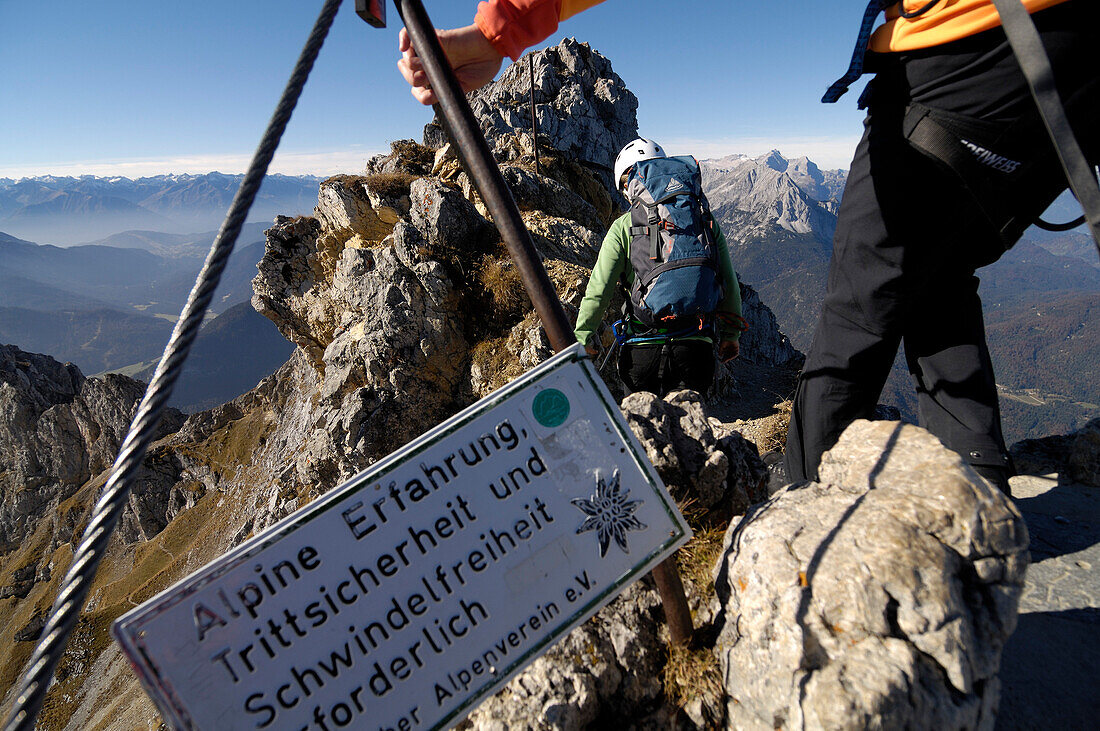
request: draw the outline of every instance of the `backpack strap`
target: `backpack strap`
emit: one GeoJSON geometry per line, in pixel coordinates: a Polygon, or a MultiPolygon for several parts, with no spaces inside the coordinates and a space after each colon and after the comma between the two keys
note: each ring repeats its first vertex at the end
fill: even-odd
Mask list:
{"type": "Polygon", "coordinates": [[[1073,193],[1083,208],[1097,248],[1100,253],[1100,190],[1095,172],[1083,154],[1070,125],[1056,87],[1049,59],[1033,22],[1025,7],[1017,0],[992,0],[1001,20],[1005,33],[1023,72],[1073,193]]]}
{"type": "Polygon", "coordinates": [[[643,201],[636,202],[646,209],[647,215],[647,225],[630,227],[627,231],[631,238],[641,235],[650,237],[651,247],[650,258],[655,261],[660,261],[660,219],[657,206],[669,198],[666,197],[650,206],[643,201]]]}

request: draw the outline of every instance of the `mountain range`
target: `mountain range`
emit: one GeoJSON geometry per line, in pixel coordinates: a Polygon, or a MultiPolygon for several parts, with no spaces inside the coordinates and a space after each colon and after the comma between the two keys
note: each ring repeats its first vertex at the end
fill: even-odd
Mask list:
{"type": "MultiPolygon", "coordinates": [[[[130,231],[87,245],[67,247],[40,245],[0,233],[0,342],[76,364],[86,374],[118,372],[149,380],[216,234],[178,235],[146,231],[130,231]]],[[[257,314],[248,303],[252,295],[252,280],[264,251],[263,224],[246,224],[225,267],[201,331],[173,396],[171,404],[190,412],[222,403],[246,391],[284,362],[293,348],[267,319],[257,314]]]]}
{"type": "MultiPolygon", "coordinates": [[[[166,220],[199,220],[227,204],[241,177],[212,173],[132,179],[95,177],[0,179],[0,215],[4,224],[38,221],[48,211],[57,211],[54,229],[94,222],[69,239],[93,242],[65,248],[39,244],[0,232],[0,341],[74,362],[89,374],[115,370],[148,377],[215,234],[188,234],[170,230],[115,230],[95,240],[96,225],[108,228],[116,213],[162,226],[166,220]]],[[[1005,396],[1005,422],[1010,441],[1072,430],[1100,412],[1085,363],[1095,351],[1094,304],[1100,300],[1100,268],[1090,239],[1079,230],[1055,234],[1034,228],[997,263],[979,272],[998,381],[1005,396]],[[1046,323],[1059,322],[1059,333],[1076,324],[1079,336],[1062,338],[1047,327],[1016,328],[1021,323],[1037,322],[1036,301],[1047,306],[1046,323]]],[[[702,162],[704,189],[726,236],[738,275],[760,293],[794,346],[807,351],[825,288],[832,238],[847,172],[821,169],[807,158],[788,159],[775,150],[760,156],[732,155],[702,162]]],[[[248,224],[228,265],[210,311],[216,315],[250,299],[256,264],[263,255],[262,224],[248,224]]],[[[317,199],[317,178],[269,176],[258,204],[272,215],[297,213],[317,199]]],[[[900,353],[881,400],[899,408],[904,418],[916,422],[916,401],[900,353]]],[[[208,379],[208,387],[183,387],[175,402],[185,409],[211,403],[221,391],[208,379]]],[[[277,366],[289,351],[267,340],[255,354],[265,369],[277,366]]],[[[231,326],[248,329],[241,342],[258,342],[266,322],[237,314],[231,326]]],[[[1074,199],[1064,195],[1047,213],[1047,219],[1062,221],[1074,217],[1074,199]]],[[[219,369],[210,362],[199,368],[210,375],[219,369]]],[[[231,323],[225,321],[218,330],[229,333],[231,323]]]]}
{"type": "MultiPolygon", "coordinates": [[[[86,176],[74,177],[39,176],[19,179],[0,178],[0,229],[15,236],[39,242],[64,245],[88,242],[126,230],[148,230],[181,234],[216,229],[220,224],[244,176],[211,172],[203,174],[162,175],[138,178],[86,176]]],[[[321,177],[270,175],[265,178],[249,215],[249,221],[272,221],[277,214],[295,215],[309,213],[316,201],[317,187],[321,177]]]]}
{"type": "MultiPolygon", "coordinates": [[[[121,374],[86,379],[75,366],[8,345],[0,346],[0,639],[0,683],[14,689],[46,624],[53,603],[70,573],[86,569],[74,547],[84,538],[104,546],[97,573],[80,578],[90,600],[77,610],[36,723],[50,729],[156,728],[165,724],[108,632],[117,618],[236,546],[247,553],[359,492],[393,533],[432,537],[396,582],[416,581],[499,528],[541,493],[559,522],[526,545],[514,543],[494,575],[471,569],[446,588],[486,602],[494,615],[452,651],[488,646],[510,628],[497,612],[495,585],[520,577],[509,611],[560,596],[545,578],[548,564],[597,562],[594,531],[584,552],[559,550],[581,521],[578,502],[603,502],[601,519],[623,534],[623,517],[643,502],[613,478],[603,500],[608,450],[602,426],[577,418],[536,437],[560,489],[533,484],[507,504],[494,497],[475,527],[445,543],[456,532],[415,533],[485,481],[528,456],[480,465],[408,512],[387,509],[347,480],[401,447],[420,433],[449,437],[435,425],[551,356],[550,342],[518,289],[518,277],[455,158],[409,142],[377,161],[376,175],[334,177],[322,183],[315,217],[279,218],[270,229],[250,302],[227,308],[205,327],[184,371],[225,383],[254,361],[266,342],[243,335],[252,316],[267,320],[298,347],[274,375],[231,402],[186,416],[167,408],[123,503],[114,536],[89,532],[94,510],[144,385],[121,374]],[[321,511],[284,520],[311,502],[321,511]],[[424,175],[423,160],[439,159],[436,174],[424,175]]],[[[805,716],[830,728],[886,720],[886,726],[985,728],[1007,717],[1018,726],[1090,727],[1091,620],[1077,596],[1089,586],[1087,510],[1063,498],[1092,488],[1045,480],[1019,497],[1018,510],[920,431],[882,422],[858,424],[835,451],[827,484],[769,493],[766,459],[777,457],[787,419],[781,402],[798,358],[767,305],[745,285],[746,353],[720,373],[731,418],[710,418],[697,394],[634,394],[622,404],[629,431],[687,514],[696,536],[675,558],[698,629],[687,651],[670,652],[654,582],[638,582],[479,707],[457,707],[469,728],[528,728],[556,718],[567,727],[694,728],[794,725],[805,716]],[[1001,688],[1034,716],[996,709],[1001,688]],[[766,413],[748,417],[751,388],[768,400],[766,413]],[[1048,709],[1069,704],[1082,713],[1065,723],[1048,709]],[[1029,534],[1035,557],[1023,587],[1029,534]]],[[[515,130],[496,141],[516,154],[501,165],[564,309],[574,312],[582,296],[614,191],[586,172],[593,145],[578,144],[571,156],[545,156],[539,177],[515,130]]],[[[754,179],[724,181],[753,195],[713,199],[747,228],[726,225],[739,257],[772,283],[785,274],[765,256],[811,273],[818,267],[841,177],[772,156],[722,168],[754,179]]],[[[564,141],[604,139],[601,166],[637,132],[636,107],[607,59],[572,39],[504,72],[492,116],[503,120],[540,70],[540,127],[564,141]]],[[[117,288],[118,312],[133,316],[150,293],[124,275],[128,256],[148,279],[192,265],[200,242],[133,231],[72,255],[7,238],[16,282],[43,306],[62,295],[90,313],[117,288]],[[88,291],[68,291],[80,265],[92,268],[88,291]],[[96,271],[100,258],[122,271],[96,271]]],[[[261,677],[277,677],[270,659],[297,671],[330,654],[316,668],[332,694],[281,704],[279,729],[336,719],[346,688],[334,671],[363,670],[378,657],[401,680],[389,658],[409,647],[404,634],[341,665],[338,644],[351,653],[344,629],[408,595],[388,583],[303,643],[269,645],[249,619],[210,639],[209,654],[228,646],[250,671],[249,650],[265,665],[232,689],[247,712],[261,677]]],[[[1006,304],[991,314],[991,340],[1002,326],[1038,385],[1019,398],[1096,382],[1088,363],[1073,362],[1065,381],[1047,378],[1068,344],[1095,342],[1087,279],[1064,291],[1006,304]]],[[[322,596],[338,606],[314,576],[265,571],[257,560],[242,566],[256,585],[270,574],[271,615],[322,596]]],[[[379,555],[353,530],[349,542],[323,556],[334,575],[379,555]]],[[[491,450],[479,439],[487,460],[510,450],[501,421],[491,450]]],[[[1030,280],[1005,276],[1000,291],[1025,292],[1030,280]]],[[[582,609],[567,607],[555,620],[570,623],[582,609]]],[[[1046,267],[1042,253],[1031,252],[1028,268],[1046,267]]],[[[592,392],[580,381],[565,402],[592,392]]],[[[514,418],[532,424],[522,400],[514,418]]],[[[1071,439],[1094,442],[1095,428],[1071,439]]],[[[1050,286],[1067,279],[1051,267],[1050,286]]]]}

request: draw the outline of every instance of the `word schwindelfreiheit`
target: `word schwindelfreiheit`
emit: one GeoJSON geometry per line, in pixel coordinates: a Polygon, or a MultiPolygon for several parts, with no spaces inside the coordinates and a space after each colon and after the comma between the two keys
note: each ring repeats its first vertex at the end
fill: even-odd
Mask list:
{"type": "MultiPolygon", "coordinates": [[[[348,620],[346,640],[313,665],[292,665],[283,680],[272,684],[268,692],[254,692],[245,699],[245,710],[257,717],[257,727],[264,728],[275,721],[280,711],[294,708],[365,662],[366,683],[357,690],[382,697],[418,670],[428,666],[432,658],[443,654],[491,616],[483,602],[456,595],[472,575],[482,572],[555,521],[542,501],[535,497],[533,509],[509,528],[489,528],[481,547],[415,578],[415,590],[388,597],[366,624],[348,620]],[[417,624],[415,619],[427,614],[437,605],[447,602],[456,610],[417,624]],[[407,635],[398,646],[396,641],[407,635]]],[[[248,659],[250,653],[273,658],[283,649],[307,638],[311,629],[323,627],[381,584],[381,579],[368,568],[348,566],[349,578],[340,582],[332,593],[326,590],[322,601],[309,604],[300,616],[285,608],[279,622],[269,618],[259,640],[234,655],[228,648],[214,656],[235,683],[257,666],[248,659]]]]}
{"type": "MultiPolygon", "coordinates": [[[[421,463],[415,477],[374,486],[375,501],[356,500],[340,513],[345,527],[358,541],[375,533],[379,526],[402,519],[398,540],[365,563],[349,563],[345,569],[320,571],[326,582],[305,598],[297,591],[291,603],[274,599],[281,591],[322,566],[322,557],[312,545],[301,548],[294,560],[280,561],[269,568],[255,564],[256,577],[233,591],[218,589],[215,601],[196,605],[194,618],[200,641],[235,619],[254,622],[252,641],[218,648],[209,658],[222,676],[235,684],[245,682],[261,667],[308,638],[312,631],[346,620],[347,639],[317,664],[291,664],[284,681],[245,698],[245,711],[256,715],[259,728],[273,723],[281,711],[297,706],[366,658],[374,696],[381,695],[461,639],[491,616],[483,602],[458,594],[472,577],[485,571],[555,521],[544,502],[533,494],[506,524],[487,525],[464,494],[449,490],[445,504],[416,522],[400,514],[457,478],[461,468],[517,448],[521,438],[506,420],[492,433],[445,457],[439,464],[421,463]],[[447,553],[448,540],[463,533],[466,537],[457,556],[447,553]],[[399,591],[386,590],[383,585],[412,566],[412,575],[401,578],[399,591]],[[369,623],[362,623],[363,612],[351,607],[370,594],[369,623]],[[441,547],[447,561],[422,560],[441,547]],[[383,645],[403,639],[399,649],[383,645]],[[277,609],[264,604],[275,600],[277,609]],[[448,609],[432,611],[445,603],[448,609]]],[[[548,471],[535,446],[515,465],[486,486],[499,501],[512,496],[548,471]]]]}
{"type": "MultiPolygon", "coordinates": [[[[381,482],[361,492],[379,495],[369,504],[357,499],[341,512],[344,525],[358,541],[370,536],[378,527],[398,518],[412,506],[433,495],[458,476],[457,459],[471,467],[500,453],[514,451],[527,434],[525,430],[517,432],[507,419],[495,427],[494,433],[485,434],[441,460],[441,464],[420,463],[418,474],[400,484],[392,479],[384,489],[381,482]]],[[[315,548],[303,547],[294,560],[281,560],[269,568],[259,563],[254,565],[255,578],[242,583],[236,590],[217,589],[214,601],[195,601],[192,614],[198,640],[201,644],[216,629],[226,627],[235,619],[245,617],[255,620],[262,614],[261,605],[294,584],[304,575],[320,567],[315,548]]],[[[443,539],[449,538],[475,520],[468,503],[460,494],[446,502],[444,514],[407,527],[407,540],[400,541],[390,550],[380,553],[371,563],[379,575],[390,578],[402,567],[410,564],[414,546],[420,555],[425,555],[443,539]]],[[[512,468],[490,483],[489,488],[498,499],[504,499],[548,471],[536,448],[532,447],[526,464],[512,468]]]]}

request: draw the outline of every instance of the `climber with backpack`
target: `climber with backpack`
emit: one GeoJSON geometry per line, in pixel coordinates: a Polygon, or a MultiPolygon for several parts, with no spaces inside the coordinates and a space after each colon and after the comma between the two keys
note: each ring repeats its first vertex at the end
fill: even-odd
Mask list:
{"type": "MultiPolygon", "coordinates": [[[[1100,250],[1100,194],[1094,169],[1100,161],[1100,79],[1094,53],[1100,41],[1100,3],[1095,0],[868,0],[848,71],[830,87],[821,101],[834,102],[865,72],[875,73],[858,102],[867,113],[842,196],[822,309],[793,402],[785,454],[786,477],[792,481],[816,480],[823,455],[854,420],[871,418],[901,344],[917,395],[920,422],[988,481],[1007,493],[1014,468],[1003,436],[997,384],[986,340],[977,270],[998,260],[1061,192],[1071,186],[1100,250]]],[[[438,37],[467,91],[491,81],[505,56],[513,58],[557,29],[558,23],[603,0],[484,0],[471,26],[439,31],[438,37]]],[[[399,68],[417,101],[430,105],[436,98],[404,30],[399,39],[399,68]]],[[[1075,227],[1081,219],[1055,228],[1075,227]]]]}
{"type": "Polygon", "coordinates": [[[610,304],[617,282],[627,294],[622,319],[613,325],[618,368],[626,393],[648,391],[662,396],[674,390],[686,388],[705,393],[713,381],[715,369],[714,347],[717,342],[718,357],[725,362],[739,355],[739,337],[744,328],[739,285],[724,238],[703,194],[698,163],[691,157],[668,157],[658,143],[640,137],[625,146],[614,161],[614,178],[631,208],[612,223],[605,237],[578,313],[575,335],[592,357],[598,355],[596,332],[610,304]]]}

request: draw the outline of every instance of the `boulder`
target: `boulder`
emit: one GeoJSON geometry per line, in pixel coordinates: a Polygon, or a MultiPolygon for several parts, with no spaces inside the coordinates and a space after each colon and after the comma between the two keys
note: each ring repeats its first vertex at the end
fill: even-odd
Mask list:
{"type": "Polygon", "coordinates": [[[381,179],[401,179],[397,173],[386,177],[375,175],[371,186],[372,178],[343,175],[328,179],[320,185],[318,205],[315,209],[315,214],[326,231],[347,240],[356,235],[363,241],[379,242],[389,234],[400,215],[401,208],[408,213],[408,194],[406,190],[404,202],[399,194],[393,201],[381,193],[387,186],[378,184],[381,179]]]}
{"type": "Polygon", "coordinates": [[[466,255],[487,249],[487,244],[500,239],[495,229],[459,191],[431,178],[422,178],[414,181],[410,187],[411,208],[409,221],[422,235],[431,248],[430,253],[437,258],[444,258],[458,254],[466,255]]]}
{"type": "Polygon", "coordinates": [[[787,488],[731,526],[716,571],[716,586],[724,611],[716,650],[726,679],[728,728],[888,728],[969,729],[994,727],[999,689],[997,675],[1003,646],[1014,628],[1028,560],[1028,532],[1016,507],[924,429],[899,423],[856,421],[823,458],[819,483],[787,488]]]}
{"type": "Polygon", "coordinates": [[[712,511],[722,506],[740,515],[752,504],[766,498],[765,488],[767,472],[753,445],[732,430],[718,439],[704,411],[702,397],[697,392],[685,390],[671,393],[663,399],[647,392],[636,392],[624,398],[621,407],[632,430],[645,449],[647,455],[674,497],[683,504],[688,503],[712,511]]]}
{"type": "Polygon", "coordinates": [[[1100,488],[1100,419],[1094,419],[1076,433],[1070,451],[1067,466],[1070,478],[1080,483],[1100,488]]]}

